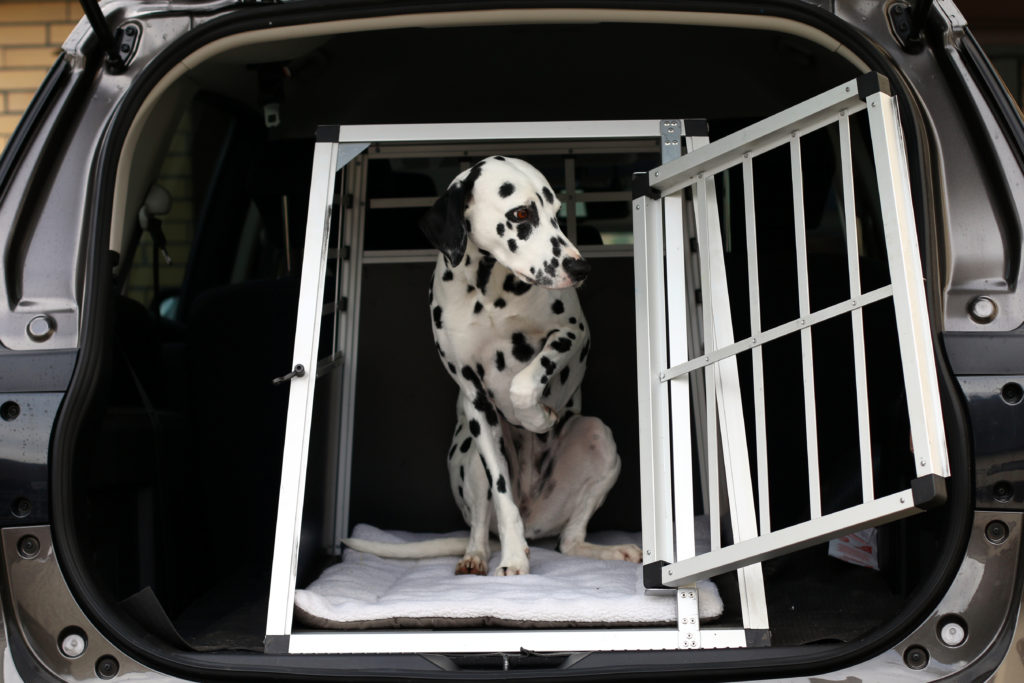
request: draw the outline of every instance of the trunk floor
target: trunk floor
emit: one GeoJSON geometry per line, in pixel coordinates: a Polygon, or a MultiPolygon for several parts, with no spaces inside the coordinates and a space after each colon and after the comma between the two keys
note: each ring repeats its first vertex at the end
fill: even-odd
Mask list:
{"type": "MultiPolygon", "coordinates": [[[[850,642],[891,618],[902,608],[903,600],[892,589],[885,575],[877,571],[848,564],[827,556],[825,546],[817,546],[763,564],[772,644],[778,646],[850,642]]],[[[186,642],[197,650],[245,650],[262,651],[267,605],[268,577],[232,576],[191,606],[174,623],[186,642]]],[[[741,622],[736,575],[732,573],[715,578],[725,603],[725,612],[720,620],[711,626],[730,627],[739,626],[741,622]]]]}

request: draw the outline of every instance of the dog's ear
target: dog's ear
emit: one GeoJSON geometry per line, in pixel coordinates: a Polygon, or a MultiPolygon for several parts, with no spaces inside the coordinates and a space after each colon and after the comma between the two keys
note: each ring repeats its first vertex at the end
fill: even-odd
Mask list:
{"type": "Polygon", "coordinates": [[[467,234],[465,214],[467,196],[464,184],[460,182],[453,185],[442,195],[420,220],[420,228],[431,244],[442,252],[450,265],[457,265],[462,259],[467,245],[467,234]]]}

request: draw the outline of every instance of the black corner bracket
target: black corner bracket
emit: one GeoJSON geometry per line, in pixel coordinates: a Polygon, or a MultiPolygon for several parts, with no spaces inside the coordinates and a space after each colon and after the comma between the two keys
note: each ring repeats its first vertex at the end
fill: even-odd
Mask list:
{"type": "Polygon", "coordinates": [[[917,478],[911,481],[911,487],[913,498],[914,506],[923,510],[934,508],[946,502],[947,498],[947,489],[945,479],[937,474],[929,474],[917,478]]]}
{"type": "Polygon", "coordinates": [[[290,636],[286,635],[266,635],[264,641],[264,652],[267,654],[288,654],[290,636]]]}
{"type": "Polygon", "coordinates": [[[336,125],[321,125],[317,127],[315,137],[316,142],[338,142],[340,135],[340,126],[336,125]]]}
{"type": "Polygon", "coordinates": [[[662,568],[668,564],[666,561],[656,561],[643,565],[642,569],[643,583],[645,588],[650,589],[667,588],[662,581],[662,568]]]}
{"type": "Polygon", "coordinates": [[[883,75],[876,72],[871,72],[860,75],[856,80],[858,95],[862,101],[866,101],[867,97],[877,93],[881,93],[887,95],[892,95],[891,87],[888,78],[883,75]]]}
{"type": "Polygon", "coordinates": [[[632,175],[631,186],[633,199],[637,199],[641,197],[648,197],[655,200],[660,198],[661,194],[650,186],[649,174],[646,172],[637,172],[632,175]]]}
{"type": "Polygon", "coordinates": [[[709,135],[709,127],[706,119],[684,119],[682,130],[683,134],[688,137],[705,137],[709,135]]]}

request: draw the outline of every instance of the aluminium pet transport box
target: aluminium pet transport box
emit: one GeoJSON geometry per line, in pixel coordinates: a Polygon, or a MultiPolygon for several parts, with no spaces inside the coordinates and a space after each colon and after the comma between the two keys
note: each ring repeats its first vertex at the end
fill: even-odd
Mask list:
{"type": "Polygon", "coordinates": [[[883,78],[867,74],[710,143],[706,123],[693,119],[321,127],[314,155],[292,369],[282,377],[290,392],[266,637],[267,651],[296,653],[589,651],[737,647],[769,643],[771,592],[760,563],[858,530],[897,520],[943,501],[948,466],[898,107],[883,78]],[[418,487],[436,484],[430,496],[447,496],[447,481],[419,479],[404,465],[432,457],[439,467],[453,419],[454,391],[438,367],[436,384],[412,387],[403,380],[409,363],[437,364],[426,326],[426,285],[435,255],[389,224],[388,211],[407,225],[461,167],[491,153],[523,156],[545,170],[566,206],[565,232],[594,264],[594,289],[609,300],[584,300],[598,348],[628,321],[635,330],[635,352],[592,356],[584,400],[612,424],[624,459],[625,504],[639,517],[644,559],[636,590],[675,603],[670,625],[537,628],[458,628],[414,628],[374,622],[359,631],[307,627],[295,620],[295,593],[311,576],[301,551],[310,542],[340,554],[340,542],[367,513],[400,503],[413,520],[418,487]],[[735,573],[735,622],[701,626],[697,580],[735,573]],[[403,442],[376,504],[376,482],[361,481],[359,460],[403,442]],[[602,165],[634,171],[631,187],[586,188],[586,172],[602,165]],[[632,378],[633,401],[589,400],[591,387],[623,375],[632,378]],[[360,412],[390,410],[387,433],[361,429],[360,412]],[[709,545],[698,554],[695,510],[708,519],[709,545]],[[374,195],[370,186],[384,176],[406,190],[374,195]],[[366,334],[390,328],[393,344],[367,345],[366,334]],[[791,489],[803,491],[797,512],[787,505],[791,489]],[[822,167],[835,182],[819,193],[822,167]],[[850,369],[845,375],[831,358],[838,352],[850,369]],[[586,245],[589,229],[601,234],[600,244],[586,245]],[[409,187],[434,174],[436,184],[409,187]],[[838,449],[836,435],[853,435],[838,449]],[[399,248],[380,242],[398,236],[399,248]],[[760,211],[774,202],[782,212],[760,211]]]}

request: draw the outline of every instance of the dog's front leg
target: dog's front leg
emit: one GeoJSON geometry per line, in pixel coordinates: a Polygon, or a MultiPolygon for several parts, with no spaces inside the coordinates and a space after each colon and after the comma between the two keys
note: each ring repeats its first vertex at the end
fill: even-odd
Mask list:
{"type": "Polygon", "coordinates": [[[498,533],[501,545],[501,557],[495,574],[502,575],[529,574],[528,547],[525,538],[522,520],[518,507],[513,499],[508,464],[505,456],[499,416],[475,372],[467,366],[463,370],[462,376],[470,382],[461,393],[462,409],[467,419],[471,436],[483,468],[487,483],[486,495],[493,503],[498,533]]]}
{"type": "Polygon", "coordinates": [[[557,381],[565,384],[572,370],[572,365],[576,365],[580,371],[576,376],[577,383],[582,375],[586,354],[589,349],[589,337],[578,329],[558,328],[548,334],[541,349],[522,370],[518,372],[511,382],[510,395],[516,418],[525,429],[535,433],[543,433],[549,431],[560,416],[540,400],[550,389],[551,383],[557,381]]]}

